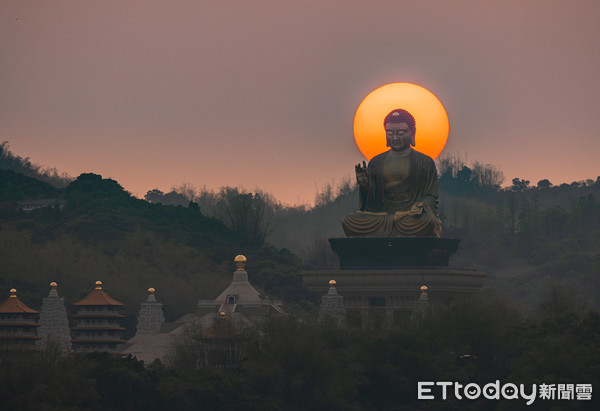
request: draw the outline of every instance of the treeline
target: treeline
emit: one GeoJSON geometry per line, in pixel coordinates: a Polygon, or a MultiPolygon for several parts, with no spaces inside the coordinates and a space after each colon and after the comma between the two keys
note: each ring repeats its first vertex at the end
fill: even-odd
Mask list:
{"type": "MultiPolygon", "coordinates": [[[[522,306],[531,310],[553,283],[559,283],[580,289],[583,297],[593,306],[600,308],[599,298],[600,286],[594,277],[600,269],[600,178],[557,185],[544,178],[533,185],[526,179],[513,178],[510,185],[504,186],[504,175],[496,166],[475,162],[467,165],[458,155],[443,157],[437,160],[440,190],[440,215],[443,226],[443,236],[461,239],[461,246],[450,262],[457,267],[477,268],[489,273],[486,286],[494,287],[510,296],[522,306]]],[[[234,226],[222,209],[228,194],[247,196],[261,205],[255,209],[267,210],[256,220],[268,235],[259,237],[265,242],[289,249],[300,256],[306,268],[338,268],[338,258],[330,249],[327,238],[344,236],[340,221],[343,215],[355,211],[358,203],[358,192],[352,178],[346,177],[337,184],[327,184],[316,193],[314,206],[285,207],[263,193],[249,193],[229,188],[216,192],[197,190],[190,184],[183,185],[160,197],[150,197],[155,191],[149,192],[146,198],[151,201],[166,201],[170,197],[179,196],[181,203],[198,202],[202,211],[221,220],[229,227],[234,226]]]]}
{"type": "Polygon", "coordinates": [[[66,173],[59,173],[56,168],[45,168],[30,161],[28,157],[24,158],[14,154],[10,151],[8,141],[0,142],[0,170],[11,170],[29,177],[37,178],[35,179],[46,182],[58,188],[64,188],[74,179],[66,173]]]}
{"type": "Polygon", "coordinates": [[[595,279],[596,273],[600,271],[600,178],[574,182],[555,186],[545,178],[534,184],[525,179],[514,178],[510,186],[501,189],[502,177],[492,166],[478,166],[469,167],[460,161],[453,160],[440,167],[442,173],[440,177],[440,211],[444,229],[444,235],[461,239],[461,245],[451,262],[456,266],[480,268],[489,274],[485,285],[507,295],[521,306],[530,310],[537,304],[554,283],[576,289],[581,299],[591,306],[600,308],[600,284],[595,279]],[[496,177],[486,179],[480,175],[496,177]]]}
{"type": "MultiPolygon", "coordinates": [[[[203,215],[197,206],[165,206],[134,198],[115,181],[93,174],[82,174],[66,188],[58,191],[45,183],[41,183],[40,192],[59,196],[67,202],[63,209],[45,208],[28,212],[20,211],[14,201],[5,201],[0,208],[0,259],[2,266],[0,277],[0,289],[17,288],[21,299],[34,308],[39,308],[42,298],[47,295],[50,281],[58,281],[60,293],[70,305],[90,292],[96,280],[102,280],[108,293],[125,304],[127,326],[129,335],[134,332],[135,318],[149,286],[156,288],[158,298],[164,305],[168,321],[195,310],[197,300],[215,298],[229,283],[234,270],[233,259],[237,254],[247,254],[251,282],[268,295],[289,301],[293,310],[294,304],[310,309],[313,302],[301,283],[299,272],[302,262],[291,252],[249,240],[243,233],[233,231],[216,219],[203,215]]],[[[26,180],[25,186],[35,185],[30,178],[7,170],[0,170],[1,186],[17,186],[26,180]]]]}
{"type": "Polygon", "coordinates": [[[531,406],[527,406],[524,399],[502,400],[458,400],[451,391],[447,399],[423,400],[417,400],[417,383],[421,381],[446,381],[484,385],[498,380],[502,383],[524,384],[529,394],[535,384],[570,384],[590,384],[595,388],[600,382],[600,316],[598,312],[580,309],[577,296],[557,287],[538,307],[535,315],[525,317],[515,307],[490,294],[456,302],[446,307],[432,307],[432,313],[418,321],[407,319],[405,324],[386,333],[347,330],[300,320],[292,316],[270,319],[260,331],[249,338],[245,355],[238,364],[228,368],[195,367],[196,361],[176,361],[166,364],[156,361],[147,368],[133,358],[120,358],[101,353],[63,357],[52,352],[0,358],[0,396],[6,409],[156,410],[167,409],[190,410],[296,410],[473,409],[597,409],[598,397],[594,390],[591,401],[558,399],[544,400],[538,397],[531,406]]]}
{"type": "Polygon", "coordinates": [[[218,191],[208,190],[204,186],[199,192],[192,184],[186,183],[174,188],[171,192],[165,193],[157,189],[149,190],[144,197],[146,201],[157,204],[186,206],[200,210],[204,215],[218,219],[234,231],[253,244],[260,245],[264,244],[271,227],[273,215],[284,207],[267,193],[258,190],[254,193],[250,193],[240,188],[224,187],[218,191]]]}
{"type": "Polygon", "coordinates": [[[343,236],[340,223],[341,216],[349,212],[358,200],[358,193],[352,180],[348,176],[338,183],[326,183],[316,193],[314,206],[303,205],[293,206],[285,206],[267,193],[257,190],[253,193],[237,187],[224,187],[217,191],[204,188],[198,189],[189,183],[174,187],[166,193],[157,189],[149,190],[144,197],[147,201],[157,204],[186,205],[197,206],[203,214],[216,218],[234,231],[239,233],[253,243],[267,243],[290,250],[302,257],[304,266],[310,268],[337,267],[337,257],[329,248],[327,238],[334,236],[343,236]]]}
{"type": "MultiPolygon", "coordinates": [[[[352,177],[347,177],[337,184],[327,184],[316,193],[314,206],[284,206],[267,193],[228,187],[215,191],[183,184],[166,193],[156,189],[148,191],[144,201],[133,198],[115,182],[103,181],[86,191],[79,188],[86,181],[76,181],[63,191],[15,173],[0,180],[0,204],[5,212],[18,200],[59,196],[69,200],[64,210],[54,213],[47,210],[10,217],[14,224],[6,226],[5,234],[30,236],[34,251],[59,241],[83,242],[83,248],[96,247],[92,254],[103,253],[98,259],[113,272],[120,271],[115,257],[137,262],[137,270],[155,271],[134,248],[141,242],[155,244],[153,254],[163,261],[171,260],[159,250],[189,247],[202,255],[203,262],[197,261],[197,269],[207,273],[218,272],[225,283],[229,275],[225,266],[234,254],[251,250],[261,258],[268,255],[276,259],[275,267],[285,274],[275,274],[276,268],[267,269],[268,274],[257,273],[258,283],[268,294],[277,293],[277,297],[303,301],[299,273],[300,268],[338,268],[338,259],[329,248],[328,237],[344,237],[340,221],[342,215],[355,211],[358,203],[358,194],[352,177]]],[[[477,268],[489,273],[486,287],[493,287],[511,297],[520,305],[531,309],[555,282],[575,287],[592,306],[600,307],[597,296],[600,286],[593,276],[600,270],[600,182],[599,178],[554,186],[547,178],[533,184],[524,179],[514,178],[511,185],[503,187],[504,174],[494,166],[480,163],[467,164],[457,156],[447,156],[437,160],[440,186],[440,215],[443,225],[443,236],[461,239],[461,246],[450,262],[456,267],[477,268]]],[[[32,268],[31,259],[25,258],[28,271],[35,279],[44,268],[32,268]]],[[[25,268],[13,259],[10,278],[19,278],[17,272],[25,268]]],[[[166,265],[162,268],[173,273],[183,270],[181,264],[166,265]]],[[[17,159],[4,145],[3,156],[17,159]]]]}

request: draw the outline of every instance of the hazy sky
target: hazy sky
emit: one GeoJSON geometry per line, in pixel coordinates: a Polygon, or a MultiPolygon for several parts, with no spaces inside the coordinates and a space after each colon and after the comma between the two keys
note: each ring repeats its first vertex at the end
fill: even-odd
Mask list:
{"type": "Polygon", "coordinates": [[[5,0],[0,3],[0,141],[8,140],[12,151],[41,165],[55,167],[74,176],[89,171],[118,180],[127,190],[140,197],[153,187],[166,191],[184,182],[216,189],[224,185],[261,188],[287,204],[312,202],[317,188],[351,174],[354,163],[363,159],[352,138],[353,115],[365,95],[390,82],[411,82],[429,89],[442,101],[450,120],[450,137],[444,153],[458,153],[465,159],[496,165],[506,175],[505,186],[516,176],[536,182],[545,177],[555,184],[600,176],[600,23],[600,7],[598,1],[444,1],[300,1],[146,1],[39,1],[5,0]]]}

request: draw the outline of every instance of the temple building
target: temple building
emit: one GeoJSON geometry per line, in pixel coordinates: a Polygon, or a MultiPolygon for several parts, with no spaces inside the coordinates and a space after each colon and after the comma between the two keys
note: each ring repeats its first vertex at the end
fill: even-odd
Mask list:
{"type": "Polygon", "coordinates": [[[33,351],[37,349],[36,342],[40,338],[37,334],[37,330],[39,326],[38,319],[38,311],[31,309],[17,297],[17,290],[11,289],[9,298],[0,305],[0,350],[19,351],[33,351]]]}
{"type": "MultiPolygon", "coordinates": [[[[19,350],[42,350],[48,347],[57,347],[62,353],[79,352],[106,352],[122,355],[130,354],[149,364],[158,359],[164,362],[172,361],[178,354],[178,350],[191,348],[195,367],[226,367],[235,365],[245,354],[248,342],[259,332],[261,324],[270,316],[286,315],[279,302],[271,300],[251,285],[245,267],[247,259],[239,254],[234,260],[236,267],[231,283],[213,300],[198,300],[196,311],[185,315],[175,322],[165,322],[163,306],[157,299],[155,288],[149,288],[146,301],[141,303],[138,319],[136,335],[128,341],[121,338],[125,329],[121,325],[123,304],[110,296],[103,290],[101,281],[97,281],[94,290],[81,300],[73,304],[74,312],[71,316],[74,326],[69,329],[69,321],[64,299],[58,295],[57,283],[51,282],[48,296],[43,299],[41,313],[32,309],[17,298],[15,289],[11,290],[10,298],[0,305],[0,349],[12,351],[19,350]]],[[[333,282],[329,294],[323,298],[324,304],[322,308],[324,317],[334,314],[336,325],[343,326],[343,297],[336,294],[333,282]]]]}
{"type": "Polygon", "coordinates": [[[73,304],[77,311],[72,317],[75,319],[76,323],[72,329],[72,336],[73,350],[77,352],[85,352],[98,351],[116,353],[121,350],[117,347],[126,341],[121,338],[122,333],[125,329],[121,327],[119,322],[124,316],[119,312],[123,304],[109,296],[102,288],[102,283],[97,280],[95,289],[83,299],[73,304]]]}
{"type": "Polygon", "coordinates": [[[231,284],[214,300],[202,300],[198,301],[199,314],[218,313],[224,312],[226,314],[240,313],[247,317],[252,321],[256,322],[260,322],[271,313],[284,313],[279,302],[271,302],[268,297],[259,293],[248,281],[248,273],[244,270],[247,260],[245,256],[237,255],[234,260],[236,267],[231,284]]]}
{"type": "Polygon", "coordinates": [[[68,318],[64,298],[59,296],[56,282],[52,282],[48,297],[43,299],[40,314],[38,334],[40,337],[39,344],[42,349],[52,345],[59,349],[62,353],[67,353],[71,351],[72,345],[68,318]]]}
{"type": "Polygon", "coordinates": [[[248,334],[255,332],[257,328],[268,316],[285,314],[280,302],[272,301],[253,287],[248,280],[248,274],[245,269],[247,259],[239,254],[234,260],[236,267],[231,284],[218,296],[213,300],[198,300],[196,312],[187,314],[174,322],[161,322],[162,304],[160,308],[152,289],[146,303],[142,302],[136,335],[120,348],[123,354],[130,354],[150,365],[156,358],[164,362],[174,361],[177,356],[177,350],[182,348],[190,350],[196,366],[224,367],[235,364],[243,355],[248,334]]]}

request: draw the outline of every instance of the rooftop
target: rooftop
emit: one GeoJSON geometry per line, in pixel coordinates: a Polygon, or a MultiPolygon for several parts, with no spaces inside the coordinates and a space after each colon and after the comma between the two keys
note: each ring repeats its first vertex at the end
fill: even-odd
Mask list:
{"type": "Polygon", "coordinates": [[[121,306],[124,304],[109,296],[106,292],[102,290],[102,284],[99,280],[96,283],[96,288],[84,298],[73,305],[80,306],[121,306]]]}
{"type": "Polygon", "coordinates": [[[0,313],[25,313],[38,314],[38,311],[34,310],[29,307],[19,299],[16,295],[16,290],[11,288],[11,294],[9,298],[3,302],[0,306],[0,313]]]}

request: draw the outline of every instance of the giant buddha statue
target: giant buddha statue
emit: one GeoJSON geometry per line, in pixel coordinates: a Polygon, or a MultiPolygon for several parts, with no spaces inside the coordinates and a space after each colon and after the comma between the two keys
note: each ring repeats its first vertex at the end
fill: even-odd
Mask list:
{"type": "Polygon", "coordinates": [[[441,237],[441,224],[438,214],[438,188],[437,173],[434,161],[428,156],[413,149],[415,142],[415,119],[407,110],[397,109],[389,113],[385,118],[383,125],[386,131],[386,139],[389,150],[372,158],[367,166],[365,162],[355,166],[356,176],[360,191],[360,203],[357,211],[342,218],[343,229],[348,237],[441,237]]]}

